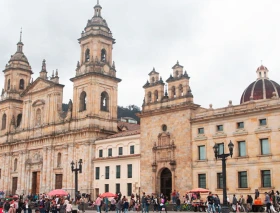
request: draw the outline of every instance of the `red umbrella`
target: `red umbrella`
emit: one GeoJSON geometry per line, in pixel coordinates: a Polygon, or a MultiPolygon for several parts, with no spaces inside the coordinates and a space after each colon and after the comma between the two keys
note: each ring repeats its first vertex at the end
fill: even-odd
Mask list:
{"type": "Polygon", "coordinates": [[[106,193],[101,194],[101,197],[116,197],[117,195],[113,193],[108,192],[104,192],[106,193]]]}
{"type": "Polygon", "coordinates": [[[211,190],[209,190],[202,188],[197,188],[190,190],[189,193],[206,193],[210,191],[211,190]]]}
{"type": "Polygon", "coordinates": [[[50,196],[54,196],[56,195],[60,196],[64,196],[68,195],[68,192],[65,191],[61,189],[56,189],[51,191],[47,194],[50,196]]]}

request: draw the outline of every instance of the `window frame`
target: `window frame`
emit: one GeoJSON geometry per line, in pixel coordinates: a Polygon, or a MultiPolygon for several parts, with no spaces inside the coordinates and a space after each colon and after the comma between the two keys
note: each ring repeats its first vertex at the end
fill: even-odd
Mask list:
{"type": "Polygon", "coordinates": [[[109,192],[109,184],[104,184],[104,190],[105,192],[109,192]]]}
{"type": "Polygon", "coordinates": [[[120,191],[120,183],[116,183],[116,193],[119,193],[120,191]]]}
{"type": "Polygon", "coordinates": [[[259,139],[260,143],[260,147],[261,155],[267,155],[271,154],[270,147],[269,139],[267,138],[261,138],[259,139]],[[264,146],[263,148],[263,143],[266,139],[267,143],[267,147],[268,145],[267,149],[268,149],[267,153],[264,152],[265,150],[264,146]]]}
{"type": "Polygon", "coordinates": [[[105,166],[105,179],[110,179],[110,166],[105,166]]]}
{"type": "Polygon", "coordinates": [[[218,172],[217,175],[217,189],[223,189],[223,176],[222,172],[218,172]]]}
{"type": "Polygon", "coordinates": [[[224,130],[223,125],[216,125],[216,131],[219,132],[223,132],[224,130]],[[221,130],[220,128],[221,126],[221,130]]]}
{"type": "Polygon", "coordinates": [[[244,129],[245,127],[245,125],[243,121],[241,122],[237,122],[237,123],[236,126],[237,124],[237,129],[244,129]],[[244,127],[240,127],[240,124],[244,125],[242,126],[244,127]]]}
{"type": "Polygon", "coordinates": [[[132,178],[133,176],[133,165],[132,164],[128,164],[127,167],[127,178],[132,178]]]}
{"type": "Polygon", "coordinates": [[[99,149],[99,156],[98,154],[99,158],[101,158],[103,157],[103,150],[101,149],[99,149]]]}
{"type": "Polygon", "coordinates": [[[198,127],[198,133],[199,135],[204,134],[204,127],[200,127],[199,129],[198,127]],[[202,131],[201,132],[201,130],[202,130],[202,131]]]}
{"type": "Polygon", "coordinates": [[[95,167],[95,180],[99,180],[100,178],[100,167],[95,167]]]}
{"type": "Polygon", "coordinates": [[[246,141],[238,141],[238,157],[246,157],[247,155],[246,145],[246,141]],[[243,155],[241,155],[242,150],[241,149],[242,146],[240,145],[244,143],[244,147],[245,151],[244,149],[245,154],[243,155]]]}
{"type": "Polygon", "coordinates": [[[135,146],[134,145],[130,145],[130,154],[135,154],[135,146]]]}
{"type": "Polygon", "coordinates": [[[121,165],[116,165],[116,179],[120,179],[121,177],[121,165]]]}
{"type": "Polygon", "coordinates": [[[239,171],[238,174],[238,187],[241,188],[248,188],[248,175],[247,171],[239,171]],[[242,182],[242,178],[246,178],[246,184],[243,186],[242,182]],[[243,174],[246,173],[246,175],[243,174]]]}
{"type": "Polygon", "coordinates": [[[217,143],[218,147],[218,155],[224,154],[224,142],[220,142],[222,143],[217,143]],[[223,151],[222,153],[220,147],[223,146],[223,151]]]}
{"type": "Polygon", "coordinates": [[[132,194],[132,183],[127,183],[127,196],[131,196],[132,194]]]}
{"type": "Polygon", "coordinates": [[[268,188],[272,186],[271,175],[271,170],[261,170],[261,187],[264,188],[268,188]],[[265,176],[269,176],[269,185],[265,185],[265,176]],[[269,172],[269,174],[264,174],[265,172],[269,172]]]}
{"type": "Polygon", "coordinates": [[[205,145],[202,145],[198,146],[198,160],[206,160],[206,146],[205,145]],[[204,158],[202,158],[201,154],[201,150],[202,146],[204,149],[204,158]]]}
{"type": "Polygon", "coordinates": [[[206,173],[202,173],[204,174],[198,174],[198,187],[201,188],[206,188],[207,187],[206,178],[206,173]],[[205,185],[203,185],[201,181],[203,181],[203,178],[200,177],[204,177],[204,179],[205,185]]]}
{"type": "Polygon", "coordinates": [[[118,155],[121,156],[123,155],[123,147],[118,147],[118,155]]]}
{"type": "Polygon", "coordinates": [[[259,126],[267,126],[267,119],[265,118],[261,118],[263,119],[259,119],[259,126]],[[265,121],[265,124],[262,124],[262,121],[265,121]]]}
{"type": "Polygon", "coordinates": [[[112,157],[112,148],[108,148],[108,157],[112,157]]]}

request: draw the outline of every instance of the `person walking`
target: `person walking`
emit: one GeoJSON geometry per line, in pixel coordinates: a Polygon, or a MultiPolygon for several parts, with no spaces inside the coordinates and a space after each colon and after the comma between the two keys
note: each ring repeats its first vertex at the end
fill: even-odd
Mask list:
{"type": "Polygon", "coordinates": [[[181,202],[179,197],[176,197],[176,211],[180,211],[181,207],[181,202]]]}
{"type": "Polygon", "coordinates": [[[98,196],[95,202],[95,204],[97,208],[97,212],[100,212],[101,213],[101,202],[102,200],[100,196],[98,196]]]}
{"type": "Polygon", "coordinates": [[[209,192],[209,194],[207,198],[208,203],[208,207],[207,211],[208,213],[212,210],[213,213],[215,213],[214,200],[213,196],[211,192],[209,192]]]}
{"type": "Polygon", "coordinates": [[[142,213],[144,213],[146,209],[146,198],[145,193],[144,191],[141,199],[141,201],[142,213]]]}
{"type": "Polygon", "coordinates": [[[271,212],[270,208],[271,204],[270,197],[266,191],[265,194],[265,201],[264,202],[266,206],[266,211],[269,213],[271,212]]]}
{"type": "Polygon", "coordinates": [[[123,200],[119,199],[116,205],[116,213],[121,213],[123,205],[122,201],[123,200]]]}
{"type": "Polygon", "coordinates": [[[214,204],[215,210],[217,208],[218,209],[218,213],[220,213],[221,208],[220,204],[220,200],[218,194],[215,194],[214,199],[214,204]]]}

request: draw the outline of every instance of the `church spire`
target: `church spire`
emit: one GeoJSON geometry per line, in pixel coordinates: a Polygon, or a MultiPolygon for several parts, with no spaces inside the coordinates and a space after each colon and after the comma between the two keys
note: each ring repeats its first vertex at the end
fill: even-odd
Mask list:
{"type": "Polygon", "coordinates": [[[22,42],[22,29],[21,27],[20,35],[20,39],[18,43],[17,44],[17,52],[22,52],[23,46],[24,44],[22,42]]]}
{"type": "Polygon", "coordinates": [[[47,79],[47,75],[46,64],[46,60],[44,59],[42,63],[42,69],[40,73],[40,77],[44,79],[47,79]]]}
{"type": "Polygon", "coordinates": [[[99,5],[99,0],[97,0],[97,3],[94,7],[95,12],[94,16],[97,17],[101,17],[101,12],[102,8],[100,4],[99,5]]]}

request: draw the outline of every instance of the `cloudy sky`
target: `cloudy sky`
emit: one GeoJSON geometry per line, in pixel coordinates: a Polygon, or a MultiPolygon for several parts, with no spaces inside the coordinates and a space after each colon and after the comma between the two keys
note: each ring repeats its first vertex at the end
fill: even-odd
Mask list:
{"type": "MultiPolygon", "coordinates": [[[[144,95],[144,91],[142,87],[148,79],[148,74],[154,67],[166,81],[172,71],[171,68],[178,60],[191,77],[190,84],[194,97],[194,102],[207,108],[211,102],[214,108],[227,106],[230,99],[234,105],[238,104],[243,91],[252,82],[256,79],[256,69],[262,62],[270,70],[269,77],[280,84],[280,11],[280,1],[237,0],[233,1],[221,0],[99,0],[103,8],[102,15],[106,20],[117,42],[114,47],[113,58],[116,63],[117,75],[122,81],[119,85],[119,105],[124,106],[131,104],[141,106],[144,95]]],[[[28,58],[34,73],[33,78],[36,79],[41,68],[42,59],[47,59],[47,68],[50,74],[55,69],[59,69],[60,82],[65,85],[64,98],[65,104],[72,96],[72,83],[68,80],[75,75],[75,69],[80,53],[78,39],[88,20],[93,16],[96,0],[0,0],[0,65],[3,70],[10,57],[16,50],[16,44],[19,39],[20,28],[23,28],[24,53],[28,58]]],[[[1,72],[0,79],[3,88],[3,76],[1,72]]]]}

